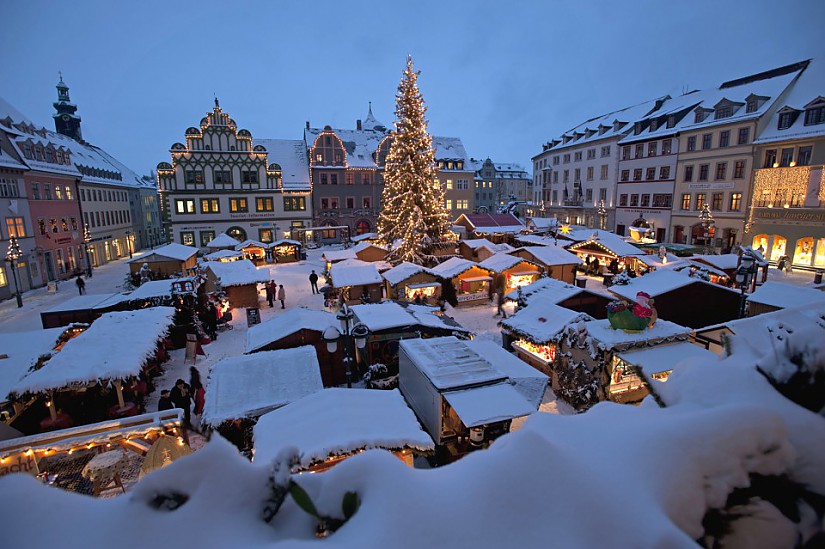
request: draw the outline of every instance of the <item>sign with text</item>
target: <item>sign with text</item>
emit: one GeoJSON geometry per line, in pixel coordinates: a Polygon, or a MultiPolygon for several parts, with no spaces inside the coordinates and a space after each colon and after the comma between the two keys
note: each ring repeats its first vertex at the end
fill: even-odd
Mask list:
{"type": "Polygon", "coordinates": [[[39,473],[36,456],[32,453],[30,454],[26,451],[6,456],[0,466],[0,476],[12,473],[26,473],[35,476],[39,473]]]}
{"type": "Polygon", "coordinates": [[[695,190],[702,190],[725,189],[729,189],[735,187],[734,183],[688,183],[688,189],[695,190]]]}
{"type": "Polygon", "coordinates": [[[771,209],[757,209],[754,216],[758,219],[784,221],[806,223],[820,223],[825,222],[825,213],[819,213],[800,211],[788,208],[775,208],[771,209]]]}
{"type": "Polygon", "coordinates": [[[251,327],[257,324],[260,324],[261,320],[260,315],[260,308],[246,308],[247,326],[251,327]]]}

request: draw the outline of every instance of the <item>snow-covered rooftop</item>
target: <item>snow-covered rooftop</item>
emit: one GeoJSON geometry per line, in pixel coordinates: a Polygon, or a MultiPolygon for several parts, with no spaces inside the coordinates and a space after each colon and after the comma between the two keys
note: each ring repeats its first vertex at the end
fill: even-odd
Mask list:
{"type": "Polygon", "coordinates": [[[636,350],[630,350],[617,353],[617,357],[640,368],[646,376],[672,370],[682,361],[699,358],[707,362],[718,359],[718,355],[690,342],[674,342],[636,350]]]}
{"type": "Polygon", "coordinates": [[[364,233],[360,235],[353,236],[349,239],[354,242],[358,242],[370,240],[374,240],[378,238],[378,234],[373,232],[367,232],[369,233],[364,233]]]}
{"type": "Polygon", "coordinates": [[[554,217],[529,217],[527,223],[528,225],[532,225],[539,229],[547,229],[554,228],[560,225],[558,218],[554,217]]]}
{"type": "Polygon", "coordinates": [[[689,258],[693,261],[705,262],[717,269],[724,270],[729,270],[736,269],[739,261],[739,254],[722,254],[720,255],[695,255],[689,258]]]}
{"type": "Polygon", "coordinates": [[[325,250],[322,255],[322,258],[326,261],[332,263],[352,259],[357,259],[357,257],[354,248],[345,248],[347,249],[335,250],[325,250]]]}
{"type": "Polygon", "coordinates": [[[538,266],[534,263],[526,259],[514,256],[507,253],[497,253],[478,263],[478,266],[496,273],[500,273],[521,263],[525,264],[525,271],[532,271],[538,273],[538,266]]]}
{"type": "Polygon", "coordinates": [[[296,348],[272,351],[265,351],[248,355],[225,358],[211,368],[207,382],[203,420],[205,424],[215,426],[229,420],[258,416],[323,389],[319,365],[314,346],[304,346],[296,348]]]}
{"type": "Polygon", "coordinates": [[[793,307],[807,304],[820,303],[825,302],[825,291],[768,280],[760,286],[748,297],[748,301],[780,308],[793,307]]]}
{"type": "Polygon", "coordinates": [[[130,263],[140,263],[147,262],[147,257],[152,256],[159,256],[165,258],[169,258],[180,261],[185,261],[198,253],[198,249],[197,248],[176,243],[170,243],[149,251],[145,256],[133,258],[128,261],[130,263]]]}
{"type": "Polygon", "coordinates": [[[233,249],[241,243],[236,240],[225,233],[221,233],[209,242],[206,247],[209,248],[231,248],[233,249]]]}
{"type": "Polygon", "coordinates": [[[480,267],[477,263],[471,261],[463,258],[456,257],[452,257],[444,262],[437,265],[431,269],[437,276],[447,279],[450,279],[467,271],[474,267],[480,267]]]}
{"type": "Polygon", "coordinates": [[[98,318],[88,329],[65,344],[61,351],[48,360],[40,369],[32,372],[15,385],[12,391],[18,394],[31,393],[62,389],[71,385],[130,378],[138,375],[146,361],[155,354],[159,340],[166,336],[176,309],[168,307],[157,307],[132,311],[107,313],[98,318]]]}
{"type": "Polygon", "coordinates": [[[98,308],[105,303],[109,304],[110,300],[122,294],[112,293],[110,294],[87,294],[74,296],[51,307],[42,312],[49,313],[67,311],[86,310],[98,308]]]}
{"type": "Polygon", "coordinates": [[[360,322],[364,324],[373,332],[398,328],[417,326],[423,326],[466,333],[470,333],[454,321],[451,317],[441,314],[440,308],[423,305],[403,304],[393,301],[384,301],[380,303],[354,305],[350,308],[360,322]]]}
{"type": "Polygon", "coordinates": [[[614,346],[665,338],[686,337],[691,333],[692,329],[661,319],[657,319],[654,325],[639,332],[628,332],[612,329],[607,319],[579,323],[579,327],[583,326],[591,337],[596,340],[605,348],[610,348],[614,346]]]}
{"type": "Polygon", "coordinates": [[[769,143],[781,140],[817,138],[825,135],[825,124],[817,124],[805,125],[805,107],[819,98],[825,97],[825,61],[821,58],[813,58],[789,91],[777,107],[761,133],[757,137],[755,143],[769,143]],[[783,129],[779,129],[779,111],[786,107],[800,111],[790,127],[783,129]]]}
{"type": "Polygon", "coordinates": [[[465,341],[467,347],[482,356],[487,357],[495,362],[496,369],[506,375],[510,384],[532,405],[534,410],[538,409],[544,396],[549,380],[548,376],[521,360],[514,354],[506,350],[497,342],[477,338],[465,341]]]}
{"type": "Polygon", "coordinates": [[[302,246],[302,243],[298,241],[290,239],[281,239],[273,242],[268,245],[269,248],[273,248],[281,246],[302,246]]]}
{"type": "Polygon", "coordinates": [[[203,268],[208,269],[217,277],[219,278],[223,287],[237,286],[242,285],[255,284],[269,281],[269,270],[266,268],[258,269],[250,260],[240,260],[228,262],[205,262],[202,264],[203,268]]]}
{"type": "Polygon", "coordinates": [[[571,231],[568,237],[577,242],[567,248],[573,251],[578,247],[584,245],[589,242],[596,242],[609,250],[619,257],[632,256],[640,257],[642,259],[645,254],[642,250],[627,242],[621,237],[613,233],[604,230],[582,229],[571,231]]]}
{"type": "Polygon", "coordinates": [[[463,387],[506,380],[507,376],[495,367],[495,365],[470,348],[466,343],[452,336],[434,338],[401,340],[400,345],[418,368],[432,383],[437,389],[444,390],[458,389],[463,387]]]}
{"type": "MultiPolygon", "coordinates": [[[[550,277],[545,277],[537,280],[530,284],[521,287],[522,296],[526,301],[528,305],[532,303],[534,299],[540,298],[545,298],[555,304],[557,304],[581,293],[589,293],[592,291],[575,286],[550,277]]],[[[514,301],[518,299],[518,290],[514,290],[506,294],[506,298],[514,301]]]]}
{"type": "MultiPolygon", "coordinates": [[[[377,151],[382,140],[388,135],[386,131],[365,128],[361,130],[337,129],[332,130],[341,141],[345,150],[345,162],[348,167],[365,168],[378,168],[372,155],[377,151]]],[[[304,130],[305,141],[308,148],[313,147],[316,140],[325,130],[317,128],[309,128],[304,130]]]]}
{"type": "Polygon", "coordinates": [[[558,306],[552,299],[539,294],[530,301],[529,306],[523,308],[508,318],[501,321],[501,325],[537,343],[546,343],[553,340],[570,324],[585,320],[592,320],[589,315],[558,306]]]}
{"type": "Polygon", "coordinates": [[[438,276],[428,268],[409,262],[404,262],[380,274],[390,285],[394,286],[407,279],[419,273],[425,273],[434,276],[438,276]]]}
{"type": "Polygon", "coordinates": [[[193,278],[186,278],[182,279],[168,279],[152,281],[147,281],[130,293],[123,295],[121,301],[128,301],[172,296],[173,292],[172,284],[181,280],[193,280],[193,278]]]}
{"type": "Polygon", "coordinates": [[[366,262],[356,259],[349,259],[333,264],[330,268],[330,273],[331,283],[334,288],[374,284],[380,284],[383,280],[375,263],[366,262]]]}
{"type": "Polygon", "coordinates": [[[251,327],[247,332],[245,353],[250,353],[271,343],[282,339],[301,330],[312,330],[322,333],[329,326],[338,327],[339,323],[334,314],[326,311],[312,310],[304,308],[294,308],[287,311],[266,321],[251,327]]]}
{"type": "Polygon", "coordinates": [[[466,427],[473,427],[530,415],[536,411],[536,407],[525,399],[510,383],[496,383],[496,384],[457,390],[442,393],[445,398],[466,427]]]}
{"type": "Polygon", "coordinates": [[[708,282],[699,278],[689,276],[688,271],[677,271],[670,269],[660,269],[632,279],[626,284],[615,284],[609,287],[609,291],[618,296],[634,301],[638,292],[645,292],[653,298],[692,284],[709,284],[721,291],[737,292],[729,288],[708,282]]]}
{"type": "Polygon", "coordinates": [[[238,258],[242,258],[243,254],[238,251],[227,249],[221,249],[214,252],[205,255],[204,258],[207,262],[212,261],[218,261],[222,259],[238,258]]]}
{"type": "Polygon", "coordinates": [[[38,361],[41,356],[50,355],[57,344],[61,335],[66,331],[65,327],[22,332],[0,333],[0,381],[0,402],[4,402],[11,391],[38,361]]]}
{"type": "Polygon", "coordinates": [[[280,164],[282,172],[282,184],[285,191],[310,191],[309,165],[306,145],[303,140],[273,139],[261,139],[253,138],[253,146],[261,145],[267,149],[267,160],[269,164],[280,164]]]}
{"type": "Polygon", "coordinates": [[[568,251],[562,247],[550,244],[546,245],[520,247],[519,250],[523,250],[529,253],[538,261],[548,266],[557,265],[575,265],[585,263],[578,256],[568,251]]]}
{"type": "Polygon", "coordinates": [[[269,246],[261,241],[251,239],[247,239],[237,245],[235,248],[236,251],[240,251],[246,248],[253,247],[261,248],[265,249],[269,246]]]}
{"type": "Polygon", "coordinates": [[[434,444],[431,438],[421,427],[414,413],[409,407],[398,389],[386,391],[377,390],[328,388],[302,398],[283,407],[261,416],[254,428],[255,463],[264,464],[272,462],[284,448],[293,447],[300,451],[300,467],[306,468],[332,457],[352,454],[361,450],[378,448],[389,450],[413,449],[426,452],[434,450],[434,444]]]}

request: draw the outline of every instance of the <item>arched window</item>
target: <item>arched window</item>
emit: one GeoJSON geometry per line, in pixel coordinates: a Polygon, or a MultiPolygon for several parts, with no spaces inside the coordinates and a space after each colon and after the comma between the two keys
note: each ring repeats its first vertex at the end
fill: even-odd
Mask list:
{"type": "Polygon", "coordinates": [[[247,235],[246,231],[242,228],[237,226],[233,226],[226,231],[226,234],[238,241],[241,242],[245,241],[247,239],[247,235]]]}
{"type": "Polygon", "coordinates": [[[356,235],[360,235],[368,233],[371,231],[371,224],[366,220],[363,219],[357,222],[356,229],[356,235]]]}
{"type": "Polygon", "coordinates": [[[759,251],[764,254],[768,249],[768,234],[760,234],[753,237],[752,246],[753,249],[759,251]]]}
{"type": "Polygon", "coordinates": [[[781,256],[785,255],[786,247],[787,240],[783,237],[779,235],[772,235],[772,246],[770,250],[770,255],[769,260],[774,261],[778,261],[781,256]]]}
{"type": "Polygon", "coordinates": [[[814,247],[814,240],[811,236],[806,238],[798,239],[795,247],[793,259],[793,264],[800,265],[810,266],[812,263],[814,247]]]}

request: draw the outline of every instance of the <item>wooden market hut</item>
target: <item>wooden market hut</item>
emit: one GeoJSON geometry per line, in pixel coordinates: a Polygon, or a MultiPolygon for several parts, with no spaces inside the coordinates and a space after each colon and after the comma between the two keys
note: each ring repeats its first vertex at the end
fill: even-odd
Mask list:
{"type": "Polygon", "coordinates": [[[386,298],[401,301],[414,302],[416,295],[420,295],[424,304],[436,305],[441,298],[442,283],[440,278],[431,269],[409,262],[404,262],[380,274],[386,282],[386,298]]]}
{"type": "Polygon", "coordinates": [[[248,239],[235,246],[234,251],[239,252],[242,256],[242,258],[248,259],[256,265],[260,265],[266,263],[268,245],[259,241],[248,239]]]}
{"type": "Polygon", "coordinates": [[[527,227],[517,217],[510,213],[497,214],[483,213],[469,213],[461,215],[451,224],[455,227],[461,227],[466,236],[476,238],[488,238],[494,243],[505,243],[512,244],[514,237],[522,232],[526,231],[527,227]]]}
{"type": "Polygon", "coordinates": [[[277,263],[288,263],[298,261],[302,259],[302,243],[296,240],[286,239],[282,239],[271,243],[268,245],[273,261],[277,263]]]}
{"type": "Polygon", "coordinates": [[[224,249],[229,250],[234,250],[240,243],[239,241],[225,233],[221,233],[209,242],[206,244],[206,248],[211,252],[224,249]]]}
{"type": "Polygon", "coordinates": [[[342,297],[348,305],[366,302],[374,303],[381,302],[384,282],[375,263],[369,263],[356,259],[349,259],[332,264],[329,270],[328,282],[335,295],[328,295],[328,297],[342,297]]]}
{"type": "Polygon", "coordinates": [[[98,421],[108,418],[131,416],[138,414],[142,405],[139,397],[133,393],[128,401],[124,395],[133,380],[145,381],[159,372],[159,365],[166,356],[163,342],[172,324],[175,309],[170,307],[153,307],[139,310],[107,313],[99,318],[89,328],[67,342],[37,369],[30,372],[16,383],[10,392],[15,401],[24,403],[30,413],[22,413],[14,427],[25,433],[45,431],[98,421]]]}
{"type": "Polygon", "coordinates": [[[544,277],[531,284],[509,292],[505,297],[509,300],[515,302],[521,300],[523,305],[530,305],[535,299],[542,298],[548,299],[554,304],[579,313],[584,313],[596,319],[607,318],[607,304],[614,300],[604,294],[576,286],[552,278],[544,277]]]}
{"type": "MultiPolygon", "coordinates": [[[[650,265],[646,260],[649,256],[635,246],[627,242],[621,237],[609,232],[601,230],[595,230],[587,238],[567,246],[567,250],[575,254],[584,260],[589,256],[591,260],[598,259],[600,272],[595,274],[607,274],[609,264],[614,259],[618,260],[619,272],[626,270],[626,268],[639,274],[643,274],[650,270],[650,265]]],[[[577,233],[581,233],[585,230],[581,230],[577,233]]]]}
{"type": "Polygon", "coordinates": [[[754,316],[790,307],[794,307],[806,304],[813,305],[825,302],[825,292],[814,288],[799,286],[768,280],[747,297],[747,316],[754,316]]]}
{"type": "Polygon", "coordinates": [[[296,307],[266,321],[251,327],[247,332],[245,353],[249,354],[308,346],[312,346],[315,350],[324,387],[334,387],[346,383],[343,345],[339,345],[335,352],[330,353],[323,338],[324,331],[329,327],[340,329],[335,314],[329,312],[296,307]]]}
{"type": "Polygon", "coordinates": [[[615,284],[609,288],[610,293],[634,303],[639,292],[646,292],[655,302],[655,307],[660,318],[691,328],[698,328],[731,320],[738,317],[740,305],[740,292],[709,282],[697,277],[692,277],[686,272],[677,272],[667,269],[661,269],[633,279],[626,284],[615,284]]]}
{"type": "MultiPolygon", "coordinates": [[[[444,262],[437,265],[431,269],[434,274],[444,280],[443,285],[449,285],[456,298],[456,302],[460,306],[487,303],[491,299],[492,291],[493,272],[480,266],[473,262],[463,258],[453,257],[444,262]]],[[[448,294],[444,291],[443,296],[449,300],[448,294]]]]}
{"type": "Polygon", "coordinates": [[[546,234],[558,228],[561,225],[556,217],[527,217],[525,225],[527,229],[536,234],[546,234]]]}
{"type": "Polygon", "coordinates": [[[500,252],[509,252],[515,249],[508,244],[494,244],[485,238],[476,239],[460,240],[458,243],[458,251],[460,256],[471,261],[480,262],[500,252]]]}
{"type": "Polygon", "coordinates": [[[539,265],[531,261],[506,253],[498,253],[477,264],[480,267],[489,270],[498,276],[502,277],[504,286],[504,294],[519,287],[527,285],[537,280],[541,275],[541,273],[539,265]]]}
{"type": "Polygon", "coordinates": [[[293,447],[299,452],[299,462],[291,472],[321,472],[329,469],[352,455],[371,449],[382,449],[391,452],[408,466],[413,467],[413,456],[431,454],[435,448],[432,438],[422,429],[415,415],[397,389],[390,390],[346,389],[330,388],[312,394],[262,416],[254,427],[254,463],[269,464],[286,448],[293,447]]]}
{"type": "Polygon", "coordinates": [[[206,274],[205,289],[207,293],[213,293],[220,287],[226,294],[232,308],[257,307],[259,302],[258,284],[269,281],[269,269],[257,269],[250,260],[242,260],[232,262],[205,262],[202,265],[206,274]]]}
{"type": "Polygon", "coordinates": [[[212,366],[206,384],[205,404],[201,424],[208,429],[217,431],[241,450],[251,449],[252,443],[251,428],[260,416],[323,389],[318,361],[315,350],[312,346],[260,352],[254,354],[229,357],[212,366]]]}
{"type": "Polygon", "coordinates": [[[572,284],[575,282],[577,268],[585,262],[574,254],[559,246],[547,245],[542,246],[530,246],[522,247],[510,252],[511,255],[528,260],[538,265],[546,276],[565,282],[572,284]]]}
{"type": "Polygon", "coordinates": [[[145,262],[157,277],[184,276],[190,274],[190,270],[196,268],[198,248],[175,243],[172,243],[150,250],[147,254],[128,260],[131,275],[138,275],[145,262]]]}
{"type": "Polygon", "coordinates": [[[237,251],[226,249],[222,249],[205,255],[202,257],[206,261],[212,261],[229,262],[244,259],[244,254],[237,251]]]}
{"type": "Polygon", "coordinates": [[[41,323],[44,329],[61,327],[76,323],[90,324],[104,313],[117,310],[123,294],[111,293],[113,294],[85,294],[72,297],[40,313],[41,323]]]}

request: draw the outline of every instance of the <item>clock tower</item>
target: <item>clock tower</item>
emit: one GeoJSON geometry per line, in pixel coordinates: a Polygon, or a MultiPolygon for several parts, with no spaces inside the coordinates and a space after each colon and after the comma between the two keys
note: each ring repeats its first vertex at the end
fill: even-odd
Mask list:
{"type": "Polygon", "coordinates": [[[55,124],[56,132],[67,136],[82,142],[81,126],[81,120],[80,116],[76,115],[77,106],[70,102],[69,89],[62,79],[62,73],[60,73],[60,80],[56,87],[58,94],[58,101],[52,104],[57,111],[53,116],[55,124]]]}

